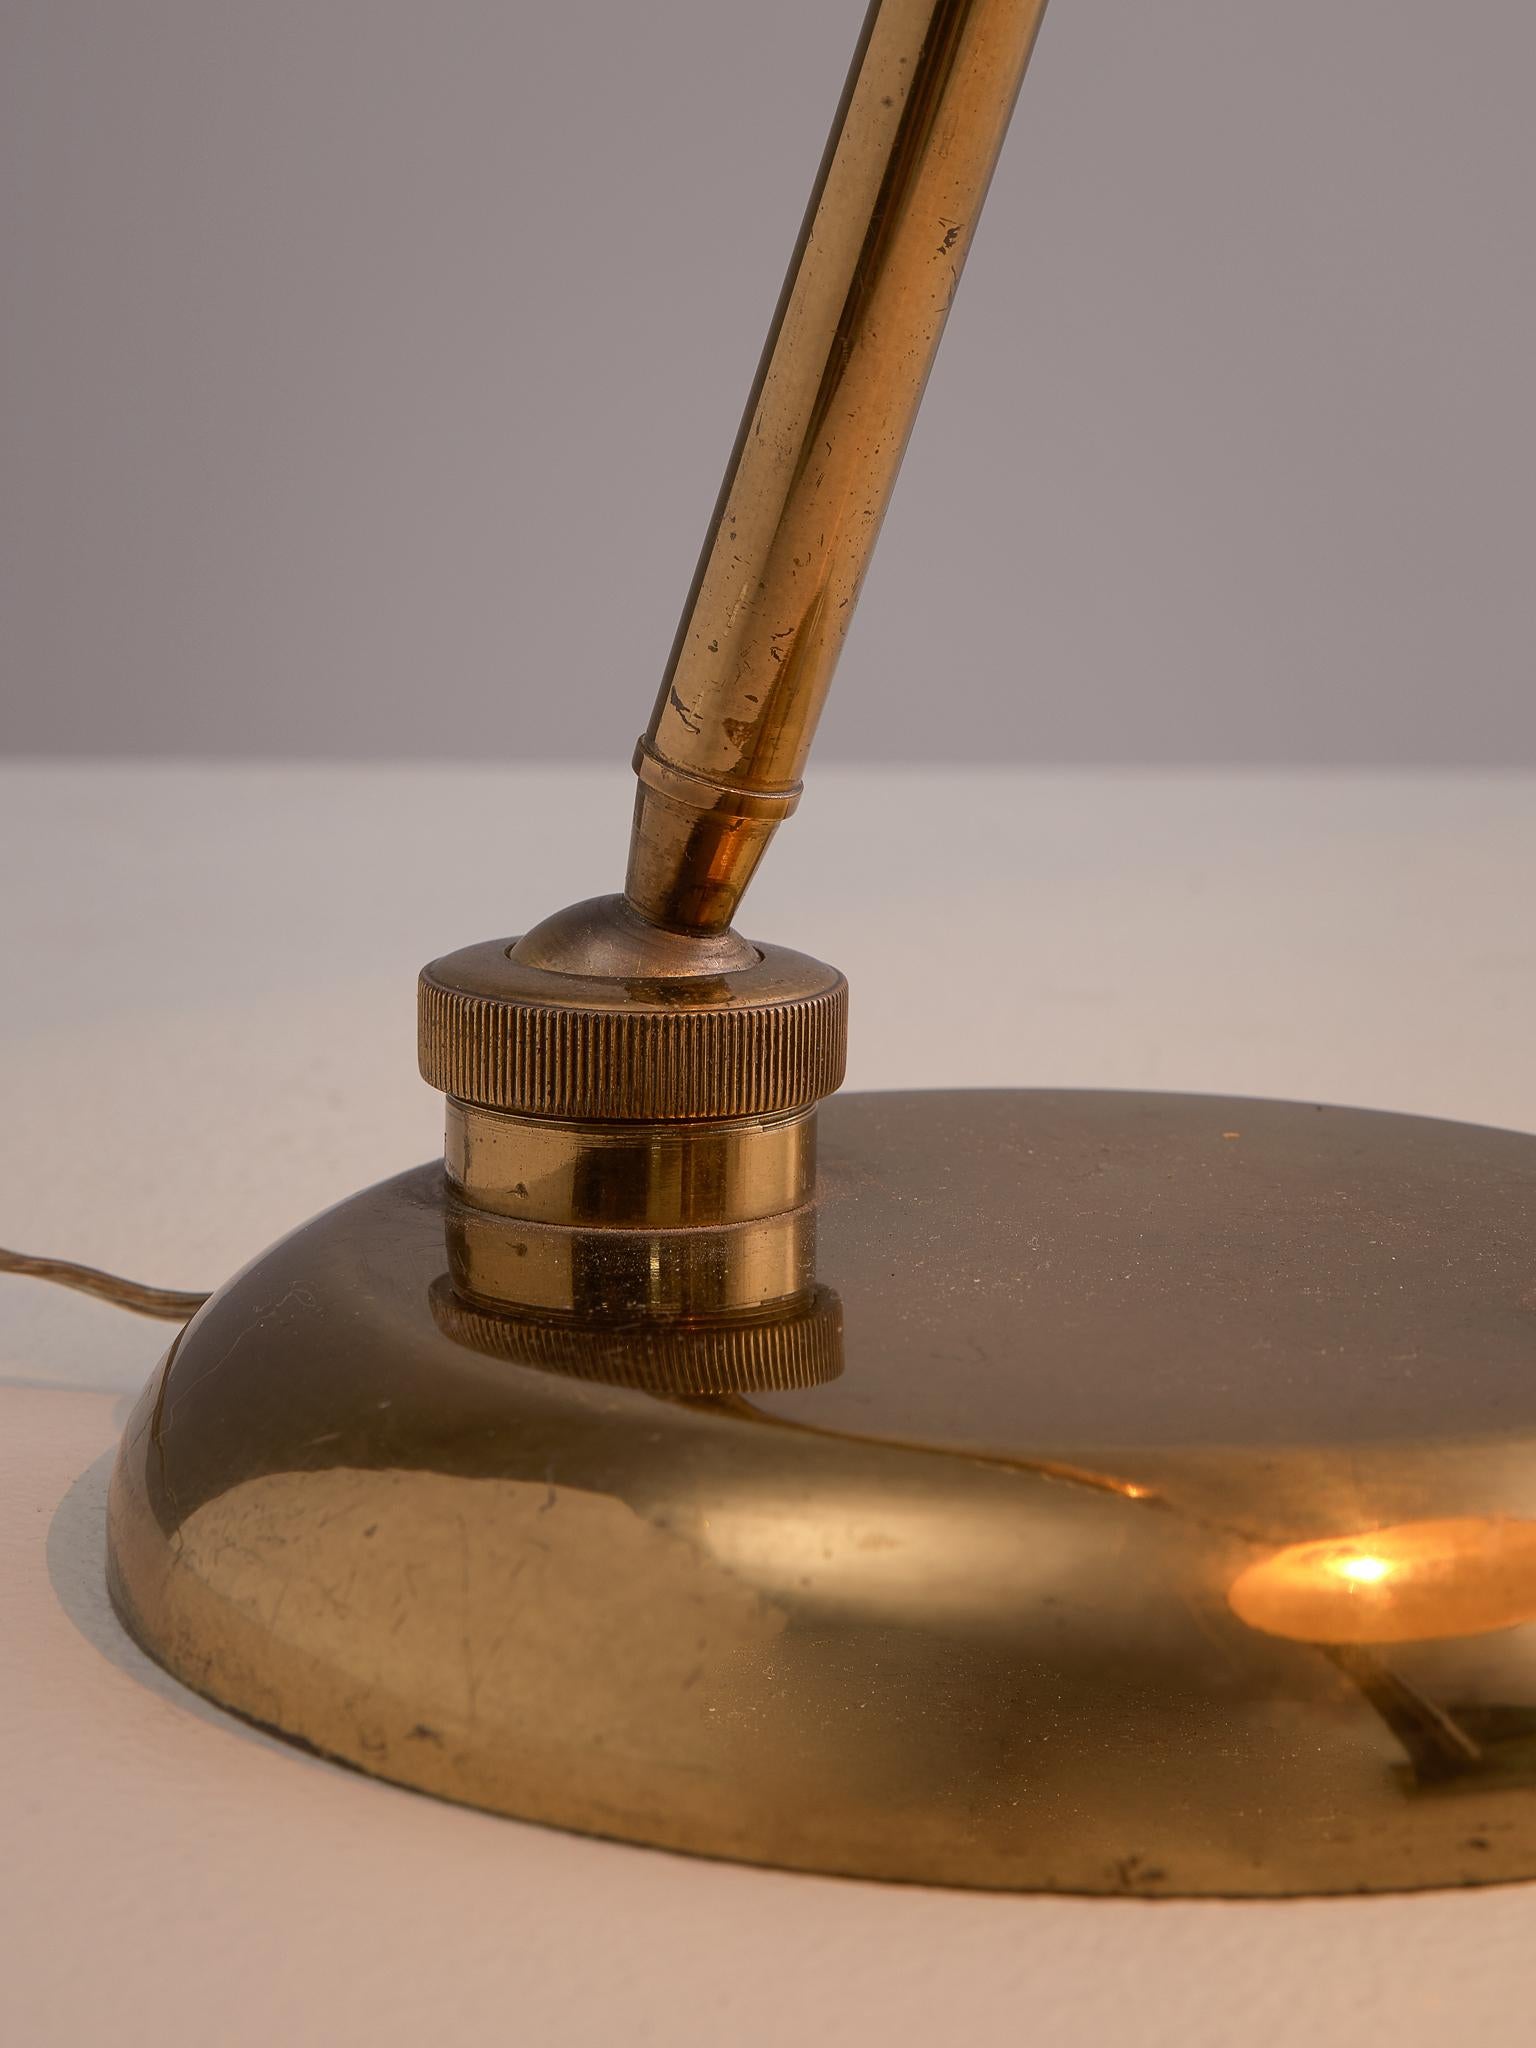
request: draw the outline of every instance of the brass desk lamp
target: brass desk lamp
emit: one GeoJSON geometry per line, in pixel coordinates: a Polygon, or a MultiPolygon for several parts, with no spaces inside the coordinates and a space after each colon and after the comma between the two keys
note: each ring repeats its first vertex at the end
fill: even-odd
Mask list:
{"type": "MultiPolygon", "coordinates": [[[[421,1071],[447,1098],[447,1155],[352,1198],[277,1245],[214,1296],[177,1339],[126,1431],[110,1498],[110,1585],[128,1628],[188,1685],[320,1752],[422,1790],[562,1827],[790,1868],[970,1886],[1152,1894],[1359,1892],[1536,1876],[1536,1139],[1425,1120],[1263,1101],[1026,1091],[832,1096],[843,1074],[847,987],[834,968],[736,934],[739,899],[787,815],[1039,22],[1044,0],[875,0],[636,769],[640,779],[626,892],[432,963],[420,978],[421,1071]]],[[[956,1028],[985,989],[955,989],[956,1028]]]]}

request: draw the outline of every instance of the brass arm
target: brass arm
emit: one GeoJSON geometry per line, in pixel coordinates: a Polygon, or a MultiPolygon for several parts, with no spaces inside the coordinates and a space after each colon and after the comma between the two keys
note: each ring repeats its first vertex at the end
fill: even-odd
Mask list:
{"type": "MultiPolygon", "coordinates": [[[[801,1224],[815,1188],[815,1107],[841,1084],[847,1047],[847,983],[837,970],[798,952],[752,944],[731,929],[736,906],[779,819],[787,815],[1039,24],[1045,0],[874,0],[649,730],[636,754],[639,785],[626,894],[568,906],[516,938],[463,948],[422,971],[418,1007],[421,1073],[449,1097],[446,1165],[455,1196],[470,1209],[582,1239],[558,1242],[559,1301],[571,1310],[592,1291],[571,1281],[591,1236],[605,1272],[621,1232],[719,1230],[720,1302],[691,1301],[688,1312],[798,1295],[807,1283],[801,1224]]],[[[454,1282],[474,1297],[506,1298],[472,1261],[454,1282]]],[[[548,1307],[523,1256],[520,1300],[548,1307]]]]}
{"type": "Polygon", "coordinates": [[[873,0],[654,710],[634,762],[639,779],[626,890],[631,905],[654,924],[700,932],[725,930],[770,838],[800,796],[800,777],[1040,23],[1046,0],[873,0]]]}

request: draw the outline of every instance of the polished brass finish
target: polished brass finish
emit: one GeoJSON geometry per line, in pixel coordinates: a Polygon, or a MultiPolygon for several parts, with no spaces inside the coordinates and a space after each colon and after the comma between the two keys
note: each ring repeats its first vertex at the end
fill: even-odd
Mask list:
{"type": "Polygon", "coordinates": [[[783,947],[753,947],[750,964],[725,972],[605,976],[527,964],[518,941],[500,940],[469,947],[433,962],[422,972],[419,988],[419,1058],[423,1078],[462,1103],[569,1121],[716,1121],[776,1115],[808,1108],[840,1084],[846,1057],[847,984],[839,971],[783,947]]]}
{"type": "Polygon", "coordinates": [[[206,1294],[158,1288],[78,1263],[0,1248],[0,1273],[46,1280],[88,1294],[121,1308],[156,1319],[185,1322],[208,1298],[206,1294]]]}
{"type": "Polygon", "coordinates": [[[447,1266],[454,1287],[463,1298],[479,1305],[558,1317],[595,1318],[633,1324],[764,1311],[805,1296],[815,1281],[816,1213],[811,1207],[721,1228],[681,1230],[577,1229],[525,1224],[453,1200],[445,1213],[447,1266]]]}
{"type": "Polygon", "coordinates": [[[675,1398],[719,1397],[824,1384],[841,1372],[841,1305],[831,1290],[815,1287],[771,1312],[746,1319],[661,1317],[618,1324],[594,1316],[559,1322],[484,1310],[466,1302],[445,1275],[428,1292],[436,1325],[456,1344],[512,1364],[675,1398]]]}
{"type": "MultiPolygon", "coordinates": [[[[377,1775],[498,1810],[626,1839],[804,1869],[963,1885],[1150,1895],[1352,1893],[1536,1876],[1536,1138],[1420,1119],[1221,1098],[1022,1093],[845,1096],[823,1109],[816,1285],[741,1327],[817,1322],[822,1287],[842,1298],[842,1373],[806,1366],[813,1344],[780,1339],[781,1373],[685,1341],[709,1319],[539,1318],[467,1304],[454,1280],[457,1204],[432,1164],[330,1210],[229,1283],[180,1337],[130,1425],[111,1492],[111,1577],[120,1612],[153,1655],[212,1698],[377,1775]]],[[[618,1259],[633,1232],[589,1232],[618,1259]]],[[[509,1219],[472,1215],[476,1228],[518,1236],[509,1219]]],[[[710,1233],[671,1232],[680,1257],[710,1233]]]]}
{"type": "Polygon", "coordinates": [[[1287,1547],[1249,1567],[1231,1587],[1233,1611],[1252,1626],[1291,1639],[1339,1645],[1379,1644],[1442,1640],[1536,1623],[1536,1520],[1497,1514],[1416,1522],[1287,1547]]]}
{"type": "Polygon", "coordinates": [[[449,1169],[463,1197],[485,1207],[562,1227],[723,1225],[801,1203],[811,1195],[809,1130],[741,1128],[746,1121],[808,1110],[840,1084],[844,1062],[846,989],[839,974],[799,955],[753,945],[730,929],[735,908],[773,829],[797,802],[801,770],[1038,28],[1044,0],[880,0],[871,8],[650,728],[637,749],[638,794],[625,896],[572,906],[516,940],[469,948],[427,967],[418,992],[421,1073],[449,1096],[449,1169]],[[472,1111],[510,1111],[522,1124],[476,1119],[472,1111]],[[657,1127],[577,1133],[576,1123],[657,1127]],[[667,1125],[721,1125],[682,1137],[667,1125]]]}
{"type": "Polygon", "coordinates": [[[622,895],[583,900],[552,914],[510,945],[510,957],[519,968],[590,979],[643,984],[707,980],[752,969],[760,963],[761,950],[732,930],[709,933],[684,933],[657,926],[641,916],[622,895]]]}
{"type": "Polygon", "coordinates": [[[805,761],[1040,23],[1045,0],[875,0],[863,33],[647,733],[635,754],[638,789],[626,893],[648,919],[706,933],[725,929],[778,822],[795,807],[805,761]]]}
{"type": "Polygon", "coordinates": [[[725,1121],[686,1123],[596,1123],[513,1116],[448,1099],[445,1157],[448,1176],[463,1201],[530,1223],[654,1230],[746,1222],[799,1208],[810,1200],[815,1180],[815,1113],[807,1110],[725,1121]]]}
{"type": "Polygon", "coordinates": [[[575,905],[525,933],[436,960],[420,979],[421,1072],[449,1097],[447,1155],[334,1208],[236,1276],[181,1333],[129,1425],[111,1488],[108,1574],[119,1613],[153,1657],[205,1694],[322,1752],[419,1789],[573,1829],[790,1868],[980,1887],[1195,1896],[1408,1889],[1536,1877],[1536,1138],[1447,1124],[1259,1101],[1053,1093],[865,1096],[825,1104],[815,1182],[816,1109],[842,1080],[847,988],[834,968],[739,936],[730,919],[798,778],[1042,11],[1041,0],[880,0],[871,13],[650,729],[643,740],[627,894],[575,905]]]}

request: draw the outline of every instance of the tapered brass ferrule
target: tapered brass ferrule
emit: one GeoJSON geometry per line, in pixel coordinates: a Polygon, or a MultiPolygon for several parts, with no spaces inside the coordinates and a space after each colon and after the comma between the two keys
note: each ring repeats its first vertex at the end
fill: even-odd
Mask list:
{"type": "Polygon", "coordinates": [[[876,0],[870,10],[657,700],[634,761],[639,781],[626,890],[632,905],[657,924],[708,933],[725,929],[778,823],[795,808],[803,768],[1044,10],[1044,0],[876,0]]]}

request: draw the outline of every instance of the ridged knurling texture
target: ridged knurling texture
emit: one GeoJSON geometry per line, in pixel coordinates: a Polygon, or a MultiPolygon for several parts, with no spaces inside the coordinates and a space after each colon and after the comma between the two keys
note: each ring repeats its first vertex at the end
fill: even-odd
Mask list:
{"type": "Polygon", "coordinates": [[[419,1064],[430,1085],[473,1105],[564,1119],[720,1119],[793,1110],[819,1101],[840,1086],[845,1065],[847,988],[843,979],[822,968],[823,986],[779,999],[686,1006],[583,1007],[444,985],[434,965],[423,972],[419,987],[419,1064]]]}
{"type": "Polygon", "coordinates": [[[627,1325],[620,1329],[594,1324],[546,1323],[477,1307],[458,1296],[443,1275],[430,1289],[433,1318],[448,1336],[484,1354],[576,1378],[659,1393],[697,1395],[792,1389],[826,1383],[842,1371],[842,1313],[837,1297],[822,1287],[786,1317],[739,1322],[627,1325]]]}

